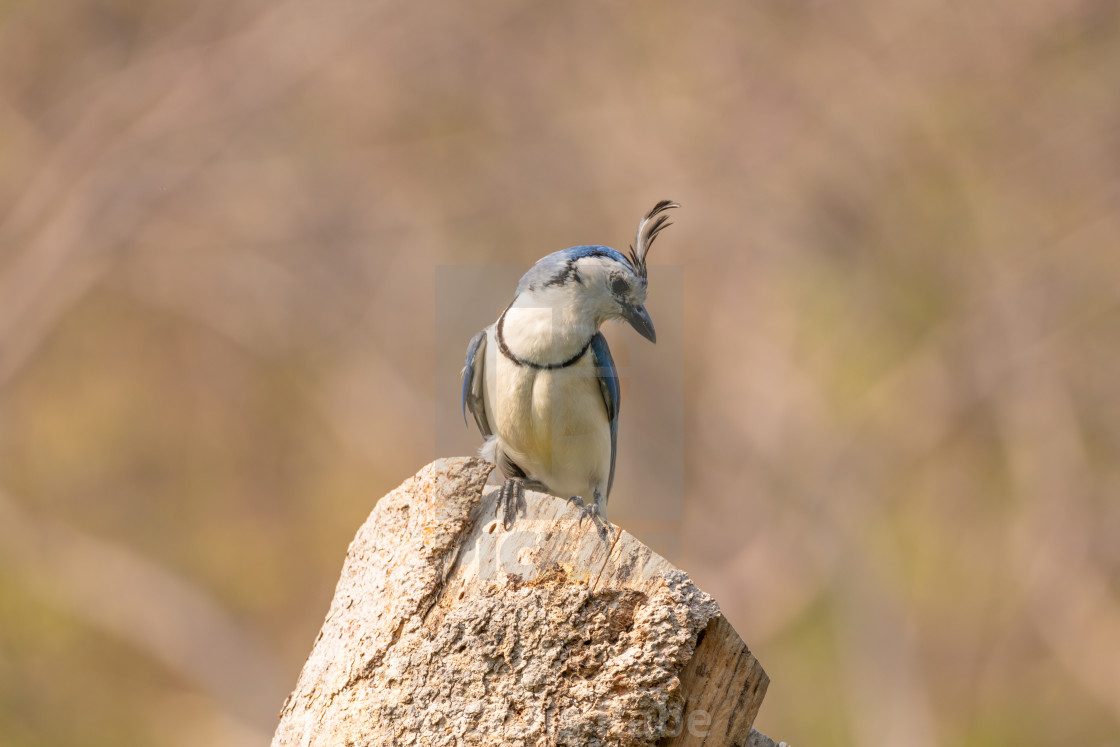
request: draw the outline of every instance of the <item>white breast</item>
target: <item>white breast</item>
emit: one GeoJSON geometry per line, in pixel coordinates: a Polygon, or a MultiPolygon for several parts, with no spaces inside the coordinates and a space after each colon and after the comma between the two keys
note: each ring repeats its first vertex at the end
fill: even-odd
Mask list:
{"type": "Polygon", "coordinates": [[[486,353],[486,409],[502,450],[532,478],[544,483],[553,494],[564,496],[577,495],[589,500],[597,487],[605,496],[610,465],[610,434],[609,423],[590,349],[577,363],[562,369],[546,370],[515,363],[502,354],[497,343],[495,327],[488,329],[486,353]]]}

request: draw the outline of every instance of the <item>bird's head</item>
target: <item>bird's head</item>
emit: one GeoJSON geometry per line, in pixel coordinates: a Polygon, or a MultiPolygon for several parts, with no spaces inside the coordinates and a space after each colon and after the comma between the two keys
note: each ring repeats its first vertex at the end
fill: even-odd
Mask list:
{"type": "Polygon", "coordinates": [[[516,306],[544,306],[570,308],[596,328],[607,319],[623,319],[645,338],[656,343],[656,335],[652,321],[645,307],[648,281],[645,255],[660,231],[669,225],[666,210],[680,206],[670,201],[661,201],[639,223],[635,245],[631,247],[628,256],[606,246],[579,246],[556,252],[543,258],[522,278],[517,290],[516,306]]]}

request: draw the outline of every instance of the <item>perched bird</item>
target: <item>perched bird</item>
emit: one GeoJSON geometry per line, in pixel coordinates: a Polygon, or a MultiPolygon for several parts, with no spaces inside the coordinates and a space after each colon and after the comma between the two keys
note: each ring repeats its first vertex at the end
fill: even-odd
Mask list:
{"type": "Polygon", "coordinates": [[[576,502],[606,539],[606,505],[612,487],[616,461],[620,392],[618,373],[599,326],[608,319],[623,319],[651,343],[656,341],[653,323],[644,305],[647,293],[647,253],[660,231],[669,225],[666,211],[680,206],[670,201],[661,201],[639,223],[635,244],[627,256],[607,246],[577,246],[544,256],[520,279],[513,300],[494,323],[471,338],[467,351],[462,386],[463,417],[469,409],[485,440],[479,454],[499,467],[506,478],[498,497],[504,527],[511,528],[514,515],[524,508],[525,488],[547,492],[576,502]]]}

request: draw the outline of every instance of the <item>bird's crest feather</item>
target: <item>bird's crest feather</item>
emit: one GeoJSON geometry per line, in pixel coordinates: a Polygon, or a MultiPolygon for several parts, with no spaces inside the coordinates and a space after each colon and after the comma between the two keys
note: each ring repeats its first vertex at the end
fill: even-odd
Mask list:
{"type": "Polygon", "coordinates": [[[642,278],[647,277],[646,256],[655,239],[662,230],[670,225],[669,216],[664,212],[670,209],[680,207],[678,203],[668,200],[662,200],[655,205],[647,215],[640,221],[637,231],[635,245],[630,247],[629,259],[634,268],[642,278]]]}

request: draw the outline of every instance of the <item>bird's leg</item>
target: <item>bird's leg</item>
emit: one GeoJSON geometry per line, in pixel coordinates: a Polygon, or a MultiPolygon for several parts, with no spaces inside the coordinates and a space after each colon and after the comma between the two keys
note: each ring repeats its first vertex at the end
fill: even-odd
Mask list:
{"type": "Polygon", "coordinates": [[[525,479],[516,477],[507,479],[500,489],[497,509],[502,518],[503,528],[507,530],[511,529],[517,514],[525,515],[527,508],[525,497],[525,479]]]}
{"type": "Polygon", "coordinates": [[[604,541],[609,541],[611,533],[611,526],[604,516],[605,512],[601,493],[596,487],[594,491],[595,499],[595,505],[587,506],[580,496],[572,496],[567,499],[578,506],[581,513],[579,524],[581,526],[584,519],[589,518],[604,541]]]}

